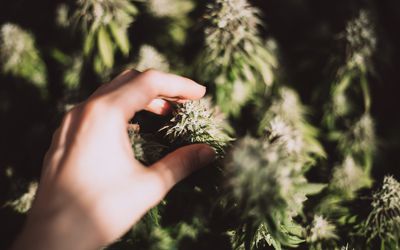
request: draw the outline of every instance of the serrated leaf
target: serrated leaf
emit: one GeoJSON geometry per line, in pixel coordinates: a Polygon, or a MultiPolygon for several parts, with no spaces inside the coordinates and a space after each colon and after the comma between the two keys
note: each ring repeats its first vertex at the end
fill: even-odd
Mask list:
{"type": "Polygon", "coordinates": [[[113,66],[114,62],[114,56],[112,42],[107,32],[104,27],[100,27],[98,33],[97,40],[98,44],[98,48],[100,53],[101,58],[103,62],[106,67],[110,68],[113,66]]]}
{"type": "Polygon", "coordinates": [[[117,26],[114,22],[110,22],[109,26],[111,33],[117,44],[117,45],[123,54],[126,56],[129,54],[130,46],[129,40],[128,38],[127,31],[125,28],[117,26]]]}

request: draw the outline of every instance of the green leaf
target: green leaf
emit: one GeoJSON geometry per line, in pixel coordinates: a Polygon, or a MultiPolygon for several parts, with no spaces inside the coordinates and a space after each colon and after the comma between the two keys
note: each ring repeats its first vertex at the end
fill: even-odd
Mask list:
{"type": "Polygon", "coordinates": [[[93,49],[94,45],[94,40],[95,32],[89,32],[86,37],[84,42],[84,46],[83,51],[85,56],[89,56],[89,55],[93,49]]]}
{"type": "Polygon", "coordinates": [[[122,53],[126,56],[129,54],[130,47],[127,31],[125,28],[117,26],[114,21],[109,24],[109,27],[111,31],[111,33],[115,40],[122,53]]]}
{"type": "Polygon", "coordinates": [[[132,4],[128,4],[124,6],[124,11],[127,13],[132,14],[130,15],[135,16],[138,12],[137,8],[133,5],[132,4]]]}
{"type": "Polygon", "coordinates": [[[57,61],[63,65],[67,65],[71,63],[71,58],[63,52],[61,50],[57,49],[52,49],[51,52],[51,56],[57,61]]]}
{"type": "Polygon", "coordinates": [[[100,75],[101,75],[102,71],[103,73],[105,69],[105,66],[102,59],[101,59],[99,55],[96,55],[93,60],[93,70],[100,75]]]}
{"type": "Polygon", "coordinates": [[[315,183],[309,183],[300,187],[298,191],[303,193],[307,195],[314,195],[320,193],[326,186],[327,188],[327,184],[315,183]]]}
{"type": "Polygon", "coordinates": [[[112,42],[109,36],[104,27],[100,27],[99,30],[97,39],[100,55],[103,62],[106,67],[110,68],[113,66],[114,62],[114,56],[112,42]]]}

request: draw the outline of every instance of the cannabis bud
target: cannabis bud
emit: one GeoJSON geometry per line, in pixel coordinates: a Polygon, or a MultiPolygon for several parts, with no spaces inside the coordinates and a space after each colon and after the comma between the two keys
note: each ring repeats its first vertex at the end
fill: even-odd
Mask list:
{"type": "Polygon", "coordinates": [[[142,71],[149,69],[156,69],[161,71],[168,72],[169,70],[169,63],[165,56],[158,52],[154,47],[147,45],[142,45],[139,51],[138,59],[139,59],[135,67],[137,70],[142,71]]]}
{"type": "Polygon", "coordinates": [[[222,157],[224,153],[224,149],[232,139],[228,136],[227,132],[228,128],[224,119],[224,116],[212,107],[211,100],[207,98],[204,98],[199,100],[186,102],[182,104],[177,104],[174,110],[172,119],[160,130],[168,140],[171,143],[176,146],[179,146],[196,143],[205,143],[214,148],[218,156],[222,157]]]}
{"type": "Polygon", "coordinates": [[[84,47],[83,49],[86,56],[90,55],[96,46],[99,53],[94,58],[94,68],[96,72],[103,76],[114,64],[114,56],[115,48],[119,49],[125,57],[129,54],[130,46],[128,35],[128,30],[129,26],[133,21],[137,13],[137,10],[130,0],[77,0],[78,7],[71,19],[72,19],[75,24],[79,24],[85,36],[84,47]]]}
{"type": "Polygon", "coordinates": [[[372,209],[364,225],[364,233],[368,236],[370,240],[378,236],[384,244],[390,246],[395,246],[387,249],[398,249],[394,247],[400,243],[400,184],[393,176],[386,176],[383,181],[382,188],[373,195],[372,209]]]}
{"type": "Polygon", "coordinates": [[[37,182],[31,182],[30,184],[29,182],[28,190],[17,199],[6,203],[5,206],[9,206],[13,208],[16,211],[20,213],[24,213],[28,212],[36,195],[38,184],[37,182]]]}
{"type": "Polygon", "coordinates": [[[274,79],[274,68],[276,67],[277,61],[270,48],[264,44],[258,36],[258,27],[261,23],[259,16],[259,10],[249,4],[247,0],[217,0],[208,6],[207,13],[204,18],[205,46],[199,57],[199,65],[196,65],[196,73],[201,80],[206,83],[215,85],[216,91],[216,102],[225,113],[232,115],[238,115],[240,108],[252,99],[257,92],[265,92],[265,88],[271,86],[274,79]]]}
{"type": "Polygon", "coordinates": [[[370,154],[374,153],[377,142],[375,132],[375,125],[373,119],[369,113],[364,113],[361,117],[350,129],[341,139],[339,142],[339,148],[345,151],[349,149],[355,154],[358,155],[365,153],[370,154]]]}
{"type": "Polygon", "coordinates": [[[356,18],[349,22],[346,28],[345,34],[348,45],[347,51],[349,54],[349,66],[355,66],[360,68],[364,68],[366,64],[372,55],[375,50],[376,46],[376,37],[373,23],[371,21],[371,14],[363,9],[356,18]]]}
{"type": "Polygon", "coordinates": [[[277,245],[281,244],[291,246],[299,244],[302,240],[290,230],[298,227],[291,219],[302,211],[303,202],[306,200],[306,194],[300,188],[307,185],[306,180],[301,172],[301,168],[296,161],[287,156],[285,149],[278,144],[269,143],[247,136],[239,141],[235,146],[232,151],[226,165],[226,170],[228,173],[228,199],[232,199],[236,205],[235,207],[242,218],[243,224],[237,230],[236,238],[238,242],[244,242],[246,244],[256,245],[260,244],[260,236],[265,235],[264,241],[270,244],[277,245]],[[254,237],[253,232],[259,232],[254,237]]]}
{"type": "Polygon", "coordinates": [[[141,134],[139,131],[139,125],[135,124],[131,124],[128,128],[128,133],[133,151],[135,158],[139,161],[146,165],[149,165],[161,159],[164,154],[164,152],[168,147],[158,142],[155,137],[151,134],[141,134]]]}
{"type": "Polygon", "coordinates": [[[365,187],[369,187],[371,185],[371,181],[360,166],[356,164],[356,162],[351,156],[347,156],[343,162],[339,165],[334,167],[332,180],[331,183],[331,188],[338,191],[342,194],[349,198],[353,198],[358,190],[365,187]]]}
{"type": "Polygon", "coordinates": [[[279,89],[277,98],[274,99],[271,105],[265,113],[260,125],[259,130],[260,133],[267,136],[268,140],[281,145],[289,155],[296,155],[299,162],[302,161],[304,164],[312,160],[311,156],[324,157],[325,153],[322,147],[316,139],[317,131],[312,125],[307,122],[306,117],[306,109],[302,104],[297,94],[293,90],[283,87],[279,89]]]}
{"type": "Polygon", "coordinates": [[[33,35],[14,24],[6,23],[0,27],[0,64],[4,73],[10,73],[15,76],[23,78],[32,82],[42,89],[46,83],[46,67],[40,56],[39,52],[35,45],[35,41],[33,35]]]}
{"type": "Polygon", "coordinates": [[[149,9],[155,16],[160,17],[181,17],[193,9],[194,5],[192,1],[190,0],[148,0],[147,3],[149,9]]]}
{"type": "Polygon", "coordinates": [[[323,241],[335,239],[339,239],[335,232],[336,230],[336,226],[332,224],[326,219],[322,216],[319,215],[315,215],[310,229],[308,240],[309,241],[313,243],[323,241]]]}

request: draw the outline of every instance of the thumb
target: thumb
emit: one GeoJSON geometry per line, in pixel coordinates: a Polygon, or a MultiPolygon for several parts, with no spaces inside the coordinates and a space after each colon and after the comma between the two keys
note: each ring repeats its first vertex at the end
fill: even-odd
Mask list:
{"type": "Polygon", "coordinates": [[[194,144],[180,148],[169,154],[151,166],[150,168],[153,173],[155,173],[162,185],[164,193],[166,193],[178,182],[186,177],[191,173],[198,169],[207,165],[213,161],[215,157],[215,153],[213,149],[209,146],[205,144],[194,144]]]}

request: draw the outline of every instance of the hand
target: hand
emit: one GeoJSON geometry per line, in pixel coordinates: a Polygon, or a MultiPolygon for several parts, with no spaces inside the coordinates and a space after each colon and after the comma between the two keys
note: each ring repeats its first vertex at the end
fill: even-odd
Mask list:
{"type": "Polygon", "coordinates": [[[149,167],[145,167],[134,158],[127,132],[128,121],[140,110],[145,109],[160,114],[165,113],[169,107],[165,99],[181,101],[201,98],[205,92],[205,88],[186,78],[151,70],[141,73],[132,70],[125,72],[109,83],[102,86],[87,100],[74,108],[66,114],[61,125],[54,135],[51,146],[46,155],[37,195],[31,209],[25,226],[13,249],[52,249],[95,249],[108,244],[117,239],[144,215],[149,209],[158,204],[172,186],[195,170],[211,162],[214,157],[214,152],[209,146],[202,144],[192,145],[181,148],[149,167]]]}

